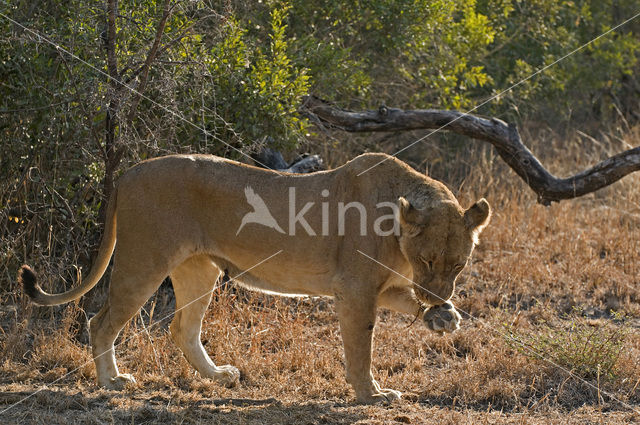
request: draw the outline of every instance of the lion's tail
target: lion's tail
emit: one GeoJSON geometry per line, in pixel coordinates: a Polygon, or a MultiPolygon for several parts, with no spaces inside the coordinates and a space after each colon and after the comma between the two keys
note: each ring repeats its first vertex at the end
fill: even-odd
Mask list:
{"type": "Polygon", "coordinates": [[[117,219],[116,214],[117,188],[115,188],[110,198],[107,209],[104,232],[96,259],[87,278],[82,280],[79,285],[66,292],[58,294],[49,294],[43,291],[38,283],[35,272],[27,265],[23,265],[18,272],[18,282],[23,287],[23,291],[31,298],[32,302],[41,305],[57,305],[69,302],[82,296],[95,286],[104,273],[108,265],[116,243],[116,231],[117,219]]]}

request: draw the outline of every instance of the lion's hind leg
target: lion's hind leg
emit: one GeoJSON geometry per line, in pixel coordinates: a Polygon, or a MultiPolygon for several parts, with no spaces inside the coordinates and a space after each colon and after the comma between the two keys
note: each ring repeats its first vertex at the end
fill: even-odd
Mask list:
{"type": "Polygon", "coordinates": [[[212,291],[217,279],[220,275],[220,271],[207,256],[193,256],[172,271],[171,278],[176,298],[176,313],[170,328],[173,339],[180,348],[188,362],[204,377],[213,379],[228,387],[234,385],[238,382],[240,375],[238,369],[230,365],[216,366],[205,350],[200,339],[202,322],[211,298],[212,291]]]}
{"type": "Polygon", "coordinates": [[[136,382],[131,375],[119,373],[115,356],[114,343],[118,335],[127,322],[134,316],[159,286],[166,275],[159,271],[150,274],[144,264],[131,262],[126,254],[116,252],[107,301],[100,311],[90,320],[89,326],[93,357],[96,367],[97,380],[99,385],[111,389],[122,389],[128,382],[136,382]]]}

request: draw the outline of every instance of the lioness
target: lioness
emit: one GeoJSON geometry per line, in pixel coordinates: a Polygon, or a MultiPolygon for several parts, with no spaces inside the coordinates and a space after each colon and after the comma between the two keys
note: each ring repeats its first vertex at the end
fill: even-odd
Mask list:
{"type": "Polygon", "coordinates": [[[200,342],[201,324],[216,281],[222,270],[237,278],[243,286],[267,292],[333,296],[344,345],[347,381],[353,386],[358,401],[368,403],[398,399],[400,392],[382,388],[373,378],[370,367],[372,339],[378,306],[415,316],[420,314],[429,328],[440,332],[456,330],[461,318],[449,300],[454,290],[456,277],[467,263],[477,238],[490,216],[490,206],[483,198],[465,211],[445,185],[417,172],[399,160],[382,154],[364,154],[334,170],[301,175],[284,174],[206,155],[173,155],[146,161],[129,169],[119,180],[108,205],[104,234],[91,273],[76,287],[62,294],[46,294],[38,285],[33,270],[23,265],[18,276],[31,300],[39,305],[56,305],[76,299],[91,289],[102,276],[115,249],[115,255],[107,304],[90,320],[90,334],[98,384],[110,388],[120,388],[134,378],[117,370],[113,343],[122,328],[151,296],[166,276],[171,276],[176,298],[176,313],[169,331],[189,362],[202,375],[230,385],[239,381],[239,370],[232,366],[215,366],[200,342]],[[363,213],[394,213],[385,227],[379,218],[373,226],[362,226],[363,213]],[[342,217],[328,214],[342,208],[342,217]],[[359,174],[383,160],[369,171],[359,174]]]}

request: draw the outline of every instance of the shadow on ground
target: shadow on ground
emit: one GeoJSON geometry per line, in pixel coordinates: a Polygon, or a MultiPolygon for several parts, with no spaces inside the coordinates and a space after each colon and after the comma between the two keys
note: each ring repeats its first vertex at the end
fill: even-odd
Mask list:
{"type": "Polygon", "coordinates": [[[14,405],[8,410],[0,414],[0,423],[6,424],[21,423],[45,424],[58,423],[72,424],[113,423],[139,424],[146,423],[177,423],[188,424],[192,423],[233,424],[351,424],[367,417],[362,413],[345,411],[345,405],[332,402],[323,402],[299,404],[285,404],[273,398],[261,399],[230,398],[224,399],[189,400],[188,395],[177,400],[166,393],[157,392],[140,395],[102,391],[98,394],[92,393],[57,391],[53,389],[45,389],[34,394],[30,391],[0,392],[0,412],[14,405]]]}

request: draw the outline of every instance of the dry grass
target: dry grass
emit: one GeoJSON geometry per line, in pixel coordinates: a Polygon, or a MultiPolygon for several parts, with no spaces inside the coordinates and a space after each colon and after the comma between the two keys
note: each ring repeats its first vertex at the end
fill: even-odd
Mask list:
{"type": "MultiPolygon", "coordinates": [[[[93,384],[94,374],[80,308],[76,304],[37,314],[28,304],[8,304],[17,294],[5,294],[0,313],[0,410],[22,400],[20,404],[0,415],[1,423],[227,423],[231,424],[430,423],[627,423],[640,420],[640,322],[640,177],[634,176],[592,196],[547,207],[538,206],[529,190],[498,162],[488,161],[486,170],[473,169],[467,182],[476,178],[484,184],[462,184],[461,197],[465,205],[477,196],[486,196],[496,211],[470,266],[463,273],[454,303],[468,315],[461,329],[452,335],[438,336],[406,316],[380,311],[375,340],[374,373],[385,386],[403,391],[405,399],[390,406],[359,406],[352,403],[353,395],[344,378],[341,343],[332,303],[324,299],[292,300],[228,289],[219,291],[208,312],[202,335],[206,348],[217,363],[238,365],[243,375],[239,387],[228,390],[196,375],[167,335],[168,320],[159,320],[174,311],[171,291],[161,290],[123,333],[118,351],[121,369],[134,374],[139,382],[121,393],[99,389],[93,384]],[[143,331],[141,320],[146,323],[149,333],[143,331]]],[[[606,152],[597,150],[572,161],[576,170],[606,152]]],[[[558,167],[568,159],[560,158],[550,167],[558,167]]]]}

